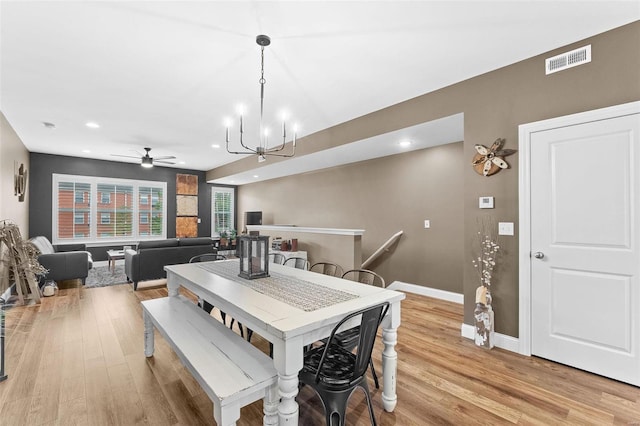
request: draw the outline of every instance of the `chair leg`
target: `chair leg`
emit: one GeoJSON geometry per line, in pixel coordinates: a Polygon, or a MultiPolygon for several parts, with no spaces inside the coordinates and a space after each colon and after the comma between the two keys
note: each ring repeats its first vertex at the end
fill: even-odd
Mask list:
{"type": "Polygon", "coordinates": [[[317,389],[315,390],[321,398],[324,406],[327,426],[345,426],[346,409],[349,397],[351,392],[347,391],[343,392],[330,392],[317,389]]]}
{"type": "Polygon", "coordinates": [[[361,386],[365,394],[366,399],[370,416],[370,418],[372,426],[377,426],[377,421],[376,423],[375,415],[373,410],[372,401],[367,382],[366,380],[362,380],[361,386]]]}
{"type": "Polygon", "coordinates": [[[374,381],[376,389],[379,389],[379,383],[377,375],[375,370],[374,365],[372,360],[370,360],[370,368],[374,381]]]}

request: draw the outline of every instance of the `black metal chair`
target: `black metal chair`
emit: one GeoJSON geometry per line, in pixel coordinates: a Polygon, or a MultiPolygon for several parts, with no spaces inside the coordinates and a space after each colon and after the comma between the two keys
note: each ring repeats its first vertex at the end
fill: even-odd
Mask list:
{"type": "Polygon", "coordinates": [[[378,274],[370,270],[364,269],[352,269],[345,272],[342,276],[342,278],[347,279],[365,284],[371,285],[379,287],[385,288],[386,286],[385,280],[378,274]]]}
{"type": "MultiPolygon", "coordinates": [[[[195,256],[190,259],[189,263],[211,261],[223,260],[227,260],[226,256],[219,254],[208,253],[195,256]]],[[[199,298],[198,301],[198,306],[199,306],[208,313],[210,314],[214,307],[213,305],[206,301],[199,298]]],[[[241,337],[245,338],[244,337],[244,329],[241,323],[238,321],[238,327],[240,331],[241,337]]],[[[221,317],[224,325],[226,325],[226,313],[220,310],[221,317]]],[[[247,340],[250,341],[253,331],[247,328],[247,340]]],[[[231,319],[229,327],[232,329],[236,319],[232,318],[231,319]]]]}
{"type": "Polygon", "coordinates": [[[285,256],[279,253],[271,253],[269,254],[270,260],[271,262],[282,265],[285,261],[286,260],[285,256]]]}
{"type": "Polygon", "coordinates": [[[306,352],[304,356],[304,364],[299,376],[300,382],[312,387],[320,397],[325,408],[326,421],[328,426],[344,425],[348,399],[356,388],[361,387],[365,393],[372,425],[376,425],[371,399],[366,377],[366,371],[371,362],[371,356],[378,328],[389,307],[389,302],[378,305],[349,314],[335,326],[325,345],[313,348],[306,352]],[[361,321],[358,327],[357,346],[356,354],[346,349],[336,341],[337,332],[341,325],[350,319],[361,315],[361,321]]]}
{"type": "MultiPolygon", "coordinates": [[[[361,283],[385,288],[386,284],[384,279],[378,274],[372,271],[364,269],[353,269],[344,273],[342,277],[345,279],[350,279],[361,283]]],[[[358,327],[353,327],[355,328],[348,329],[340,333],[336,337],[336,341],[344,348],[351,351],[357,344],[357,339],[359,332],[358,327]]],[[[379,380],[372,361],[370,365],[371,372],[376,388],[379,388],[379,380]]]]}
{"type": "Polygon", "coordinates": [[[309,270],[309,268],[310,262],[306,259],[299,257],[290,257],[285,261],[283,265],[293,267],[298,269],[309,270]]]}
{"type": "MultiPolygon", "coordinates": [[[[207,253],[194,256],[189,261],[189,263],[205,262],[212,261],[227,260],[226,256],[220,254],[212,253],[207,253]]],[[[198,306],[210,314],[214,307],[213,305],[206,301],[198,297],[198,306]]],[[[226,313],[220,311],[222,320],[226,326],[226,313]]]]}
{"type": "Polygon", "coordinates": [[[343,270],[341,266],[334,263],[328,262],[317,262],[310,267],[309,271],[320,273],[326,275],[340,277],[343,275],[343,270]]]}
{"type": "Polygon", "coordinates": [[[214,253],[206,253],[204,254],[196,255],[189,260],[189,263],[202,262],[210,261],[227,260],[226,256],[220,254],[214,253]]]}

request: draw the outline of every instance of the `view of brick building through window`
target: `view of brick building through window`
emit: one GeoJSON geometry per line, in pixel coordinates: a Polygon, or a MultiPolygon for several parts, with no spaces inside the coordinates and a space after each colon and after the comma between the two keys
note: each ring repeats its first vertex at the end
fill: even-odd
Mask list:
{"type": "Polygon", "coordinates": [[[114,184],[110,183],[94,183],[59,181],[57,187],[58,206],[57,211],[57,239],[96,239],[120,237],[127,238],[150,236],[161,236],[163,231],[163,204],[164,200],[162,188],[114,184]],[[93,193],[96,199],[92,200],[93,193]]]}

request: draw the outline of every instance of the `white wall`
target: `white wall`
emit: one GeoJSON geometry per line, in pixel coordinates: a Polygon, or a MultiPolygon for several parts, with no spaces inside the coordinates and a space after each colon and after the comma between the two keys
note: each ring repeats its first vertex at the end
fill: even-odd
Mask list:
{"type": "Polygon", "coordinates": [[[23,237],[27,238],[29,234],[28,223],[29,201],[29,181],[27,181],[27,192],[24,202],[19,202],[18,197],[14,195],[14,166],[22,164],[30,172],[29,152],[8,122],[2,112],[0,112],[0,220],[10,220],[18,225],[23,237]]]}

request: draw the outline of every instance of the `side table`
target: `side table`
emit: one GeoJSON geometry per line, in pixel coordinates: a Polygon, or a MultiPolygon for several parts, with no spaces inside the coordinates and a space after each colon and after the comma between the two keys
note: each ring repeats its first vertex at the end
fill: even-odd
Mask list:
{"type": "Polygon", "coordinates": [[[115,273],[116,260],[124,259],[124,250],[107,250],[108,262],[108,266],[110,270],[111,268],[112,274],[115,273]]]}

